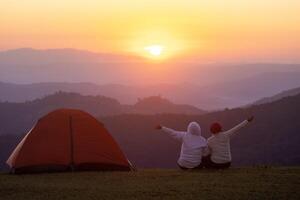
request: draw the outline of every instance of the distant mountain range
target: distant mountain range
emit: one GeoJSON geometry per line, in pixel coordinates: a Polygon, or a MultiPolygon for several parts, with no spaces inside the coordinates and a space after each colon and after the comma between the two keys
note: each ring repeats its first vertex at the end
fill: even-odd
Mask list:
{"type": "Polygon", "coordinates": [[[248,108],[240,108],[232,109],[195,116],[179,115],[157,115],[153,116],[133,115],[124,115],[105,118],[101,119],[121,145],[129,159],[133,161],[138,167],[149,167],[153,168],[164,167],[176,167],[176,161],[178,157],[180,149],[180,143],[172,139],[167,134],[160,131],[154,130],[155,125],[160,124],[179,130],[185,130],[189,122],[196,121],[201,125],[202,133],[206,138],[210,136],[209,128],[210,124],[217,121],[222,124],[225,130],[230,128],[244,120],[251,115],[255,116],[255,120],[232,138],[231,144],[233,160],[233,166],[274,165],[300,165],[300,147],[299,149],[300,137],[299,133],[300,127],[300,94],[293,96],[284,98],[273,102],[260,105],[255,105],[248,108]]]}
{"type": "Polygon", "coordinates": [[[84,95],[100,95],[114,98],[125,104],[134,104],[138,98],[161,95],[176,103],[194,105],[207,110],[213,110],[228,107],[235,107],[251,103],[267,96],[272,96],[282,91],[300,86],[300,64],[279,64],[265,63],[243,64],[220,64],[216,63],[204,64],[195,60],[168,60],[168,62],[154,63],[149,62],[139,57],[110,54],[98,53],[73,49],[56,49],[40,50],[28,48],[0,51],[0,101],[22,102],[26,100],[33,100],[58,91],[75,92],[84,95]],[[33,84],[13,84],[9,82],[22,83],[35,83],[33,84]]]}
{"type": "Polygon", "coordinates": [[[191,84],[163,84],[143,86],[131,86],[116,84],[99,85],[91,83],[67,83],[61,82],[25,84],[13,84],[0,82],[0,101],[18,102],[22,102],[35,99],[40,98],[58,91],[72,92],[79,93],[83,95],[100,95],[115,98],[123,104],[133,104],[140,98],[151,96],[163,95],[166,98],[178,104],[188,104],[197,106],[206,110],[214,110],[228,107],[231,108],[249,104],[267,96],[272,96],[284,90],[286,90],[300,86],[300,73],[285,72],[271,73],[262,74],[241,80],[237,80],[203,87],[191,84]]]}
{"type": "Polygon", "coordinates": [[[90,113],[96,117],[110,116],[124,114],[158,114],[163,113],[176,114],[202,114],[206,112],[193,106],[175,104],[166,99],[159,96],[155,96],[139,99],[138,102],[133,105],[127,105],[121,104],[115,99],[102,96],[85,96],[74,93],[58,92],[43,98],[25,102],[23,103],[14,103],[6,102],[0,103],[0,120],[2,125],[0,127],[0,134],[18,134],[31,128],[25,125],[34,123],[39,117],[53,110],[61,108],[74,108],[84,110],[90,113]],[[13,121],[16,123],[9,123],[13,121]]]}
{"type": "MultiPolygon", "coordinates": [[[[276,101],[259,105],[255,105],[245,108],[228,109],[221,111],[199,115],[165,114],[148,115],[136,114],[131,113],[111,116],[102,116],[98,118],[102,121],[116,139],[130,160],[138,167],[176,167],[176,161],[178,157],[180,148],[180,143],[172,139],[165,133],[153,129],[158,123],[179,130],[185,130],[189,122],[196,121],[200,123],[204,136],[209,138],[209,125],[216,121],[220,122],[224,127],[225,131],[251,115],[255,115],[255,120],[234,137],[231,144],[233,157],[233,166],[248,165],[256,165],[260,164],[269,165],[300,165],[300,150],[299,146],[300,140],[299,132],[300,128],[300,94],[287,97],[276,101]]],[[[74,94],[59,93],[40,100],[20,104],[2,103],[0,109],[0,119],[1,123],[0,130],[3,135],[0,135],[0,169],[5,167],[4,162],[23,134],[31,128],[39,117],[55,107],[57,101],[54,99],[59,99],[63,96],[73,95],[71,105],[76,105],[89,112],[88,108],[83,105],[90,102],[96,110],[103,105],[120,105],[117,101],[104,97],[84,97],[74,94]],[[82,99],[79,102],[76,98],[82,99]],[[82,101],[82,105],[77,104],[82,101]]],[[[158,105],[161,101],[161,106],[165,104],[169,105],[167,100],[157,97],[149,97],[151,98],[142,99],[135,105],[137,109],[151,108],[153,104],[158,105]]]]}
{"type": "Polygon", "coordinates": [[[117,54],[97,53],[84,50],[72,49],[43,49],[19,48],[0,52],[0,80],[6,82],[30,83],[37,82],[91,82],[103,85],[108,83],[129,84],[131,85],[144,84],[177,83],[189,82],[201,86],[241,79],[263,73],[270,72],[300,72],[300,64],[260,63],[254,63],[250,64],[244,63],[202,63],[202,60],[193,58],[170,59],[165,62],[153,63],[146,59],[140,57],[117,54]]]}
{"type": "Polygon", "coordinates": [[[254,103],[251,104],[253,105],[257,105],[273,102],[281,99],[285,97],[291,96],[295,96],[299,94],[300,94],[300,87],[298,87],[293,89],[282,91],[284,92],[280,92],[280,93],[273,96],[263,98],[259,100],[254,102],[254,103]]]}

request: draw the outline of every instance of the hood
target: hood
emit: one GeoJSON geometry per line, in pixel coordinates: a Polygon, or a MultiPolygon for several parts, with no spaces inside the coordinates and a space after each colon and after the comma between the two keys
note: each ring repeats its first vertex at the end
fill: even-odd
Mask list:
{"type": "Polygon", "coordinates": [[[192,122],[188,125],[187,132],[189,134],[194,135],[201,136],[201,130],[200,125],[196,122],[192,122]]]}

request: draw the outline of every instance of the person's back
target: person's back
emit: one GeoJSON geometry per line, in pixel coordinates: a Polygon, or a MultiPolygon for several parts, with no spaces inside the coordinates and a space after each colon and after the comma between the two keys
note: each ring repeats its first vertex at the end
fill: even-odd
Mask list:
{"type": "Polygon", "coordinates": [[[231,129],[227,131],[222,131],[222,127],[218,123],[214,123],[211,127],[211,132],[214,134],[207,140],[210,153],[209,162],[205,161],[208,166],[208,167],[217,168],[225,168],[230,166],[232,158],[231,157],[230,138],[236,133],[243,127],[253,120],[253,117],[251,117],[247,120],[245,120],[231,129]]]}
{"type": "Polygon", "coordinates": [[[187,132],[181,131],[176,131],[172,129],[165,127],[160,127],[161,129],[169,134],[174,138],[182,142],[180,156],[177,162],[180,167],[184,169],[185,168],[190,169],[194,168],[201,167],[201,163],[203,151],[207,152],[206,151],[207,147],[207,143],[205,138],[201,136],[201,129],[198,123],[194,122],[191,122],[188,127],[187,132]]]}
{"type": "Polygon", "coordinates": [[[211,160],[216,163],[224,163],[229,162],[231,161],[230,142],[230,137],[226,134],[223,132],[221,132],[216,135],[211,136],[208,140],[207,140],[209,148],[211,152],[211,160]]]}
{"type": "Polygon", "coordinates": [[[196,135],[188,134],[188,132],[183,136],[182,141],[182,143],[180,156],[178,160],[178,164],[181,166],[188,168],[193,168],[199,166],[201,163],[203,151],[207,148],[207,143],[205,138],[200,135],[196,135]]]}

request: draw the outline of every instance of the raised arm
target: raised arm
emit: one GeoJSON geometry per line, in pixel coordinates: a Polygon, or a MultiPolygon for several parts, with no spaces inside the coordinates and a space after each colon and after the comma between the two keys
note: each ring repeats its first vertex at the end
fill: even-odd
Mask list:
{"type": "Polygon", "coordinates": [[[167,133],[172,137],[178,140],[182,140],[182,139],[186,133],[182,131],[177,131],[170,128],[169,128],[162,126],[158,126],[157,129],[161,129],[163,131],[167,133]]]}
{"type": "Polygon", "coordinates": [[[251,117],[246,120],[245,120],[231,129],[225,132],[225,134],[229,136],[229,137],[233,135],[238,131],[245,126],[255,118],[253,116],[251,117]]]}

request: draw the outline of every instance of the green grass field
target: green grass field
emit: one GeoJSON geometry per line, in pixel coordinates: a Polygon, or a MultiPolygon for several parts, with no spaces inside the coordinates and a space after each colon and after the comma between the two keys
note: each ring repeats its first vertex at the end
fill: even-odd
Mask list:
{"type": "Polygon", "coordinates": [[[178,170],[165,170],[161,169],[143,170],[136,172],[88,172],[66,173],[23,175],[18,175],[0,174],[0,200],[28,199],[32,200],[39,199],[43,200],[52,199],[137,199],[226,199],[300,199],[300,167],[292,168],[239,168],[220,171],[191,171],[187,172],[178,170]]]}

